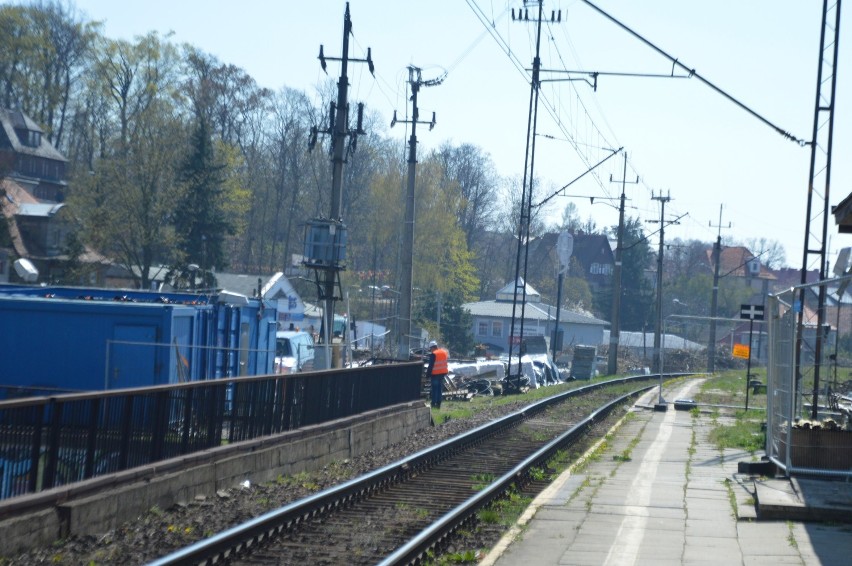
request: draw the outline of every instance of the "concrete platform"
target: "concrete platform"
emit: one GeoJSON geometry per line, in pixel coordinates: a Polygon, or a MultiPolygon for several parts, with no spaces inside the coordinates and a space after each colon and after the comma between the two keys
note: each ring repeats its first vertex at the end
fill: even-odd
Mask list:
{"type": "MultiPolygon", "coordinates": [[[[759,565],[764,564],[843,565],[852,563],[852,525],[765,517],[772,501],[777,508],[792,510],[792,494],[797,493],[806,508],[824,509],[823,502],[848,501],[832,490],[852,494],[851,484],[815,487],[799,481],[788,482],[789,490],[784,489],[785,480],[768,480],[739,472],[739,461],[754,461],[754,455],[736,450],[719,451],[709,439],[711,430],[726,417],[703,414],[696,417],[689,411],[636,409],[611,434],[605,443],[580,466],[567,471],[533,502],[514,529],[480,563],[487,565],[657,565],[759,565]],[[820,499],[816,494],[821,488],[830,490],[820,499]]],[[[668,399],[688,399],[701,380],[690,380],[665,393],[668,399]]],[[[638,401],[637,407],[653,405],[657,392],[638,401]]]]}
{"type": "Polygon", "coordinates": [[[796,478],[779,479],[757,479],[753,481],[758,518],[762,520],[779,519],[801,521],[824,521],[852,523],[852,484],[836,481],[796,478]]]}

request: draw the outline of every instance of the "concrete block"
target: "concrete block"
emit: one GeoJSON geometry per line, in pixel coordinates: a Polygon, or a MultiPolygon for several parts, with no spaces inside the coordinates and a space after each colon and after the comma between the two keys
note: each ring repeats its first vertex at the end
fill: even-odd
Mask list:
{"type": "Polygon", "coordinates": [[[55,508],[49,508],[19,517],[13,517],[0,521],[0,555],[13,555],[25,551],[29,548],[40,546],[48,546],[62,537],[60,521],[55,508]]]}

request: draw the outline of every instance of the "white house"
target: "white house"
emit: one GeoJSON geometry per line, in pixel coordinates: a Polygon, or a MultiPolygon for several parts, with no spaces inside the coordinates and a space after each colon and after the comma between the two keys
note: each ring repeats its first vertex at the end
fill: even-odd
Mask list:
{"type": "MultiPolygon", "coordinates": [[[[509,351],[514,295],[514,283],[509,283],[497,291],[495,300],[466,303],[461,306],[471,313],[473,321],[472,333],[476,343],[485,345],[489,354],[494,355],[509,351]]],[[[558,327],[561,334],[563,348],[573,345],[600,345],[604,343],[604,332],[610,323],[584,313],[564,309],[560,310],[558,327]]],[[[541,302],[541,295],[529,285],[520,280],[524,284],[526,293],[526,304],[524,310],[524,336],[544,336],[549,340],[556,326],[556,307],[541,302]]],[[[515,334],[520,332],[520,304],[516,313],[515,334]]]]}

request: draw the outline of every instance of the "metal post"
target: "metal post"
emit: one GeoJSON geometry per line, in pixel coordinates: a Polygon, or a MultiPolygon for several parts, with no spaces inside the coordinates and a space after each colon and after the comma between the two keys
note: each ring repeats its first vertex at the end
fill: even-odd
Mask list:
{"type": "Polygon", "coordinates": [[[561,304],[563,282],[564,278],[564,273],[560,272],[558,276],[557,287],[557,300],[555,320],[553,335],[552,352],[552,357],[555,364],[557,355],[557,345],[558,339],[561,304]]]}
{"type": "Polygon", "coordinates": [[[656,291],[655,328],[653,358],[653,367],[655,371],[660,371],[660,347],[662,316],[662,305],[663,263],[665,232],[665,215],[664,217],[665,203],[672,199],[669,195],[665,197],[661,195],[652,198],[661,202],[660,233],[657,263],[656,291]]]}
{"type": "Polygon", "coordinates": [[[751,318],[749,328],[749,353],[747,362],[746,383],[746,393],[745,410],[748,411],[749,401],[749,396],[751,373],[750,375],[751,361],[751,352],[752,344],[753,328],[754,320],[755,319],[751,318]]]}
{"type": "Polygon", "coordinates": [[[521,348],[523,341],[526,298],[526,284],[528,249],[532,196],[534,184],[534,160],[537,120],[537,112],[540,83],[540,47],[543,7],[543,0],[538,0],[538,10],[536,40],[536,49],[532,69],[530,97],[524,168],[518,228],[518,243],[515,270],[513,304],[508,354],[510,369],[515,340],[519,344],[518,355],[517,373],[515,377],[514,386],[519,390],[522,373],[520,359],[522,353],[521,348]],[[520,326],[516,336],[515,330],[516,323],[520,326]]]}

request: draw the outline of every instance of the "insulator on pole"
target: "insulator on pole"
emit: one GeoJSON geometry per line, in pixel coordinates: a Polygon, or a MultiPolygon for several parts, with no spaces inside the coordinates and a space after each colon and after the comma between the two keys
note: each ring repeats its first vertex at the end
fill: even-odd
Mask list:
{"type": "Polygon", "coordinates": [[[358,104],[357,127],[356,133],[360,135],[366,134],[362,127],[363,121],[363,116],[364,104],[360,102],[358,104]]]}
{"type": "Polygon", "coordinates": [[[327,65],[325,57],[323,51],[323,46],[321,43],[320,47],[320,51],[318,57],[321,63],[321,67],[323,71],[327,74],[327,65]]]}

